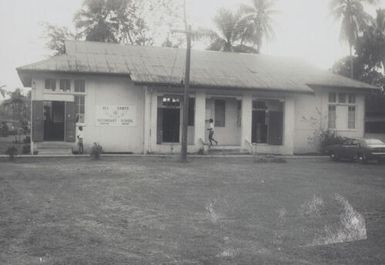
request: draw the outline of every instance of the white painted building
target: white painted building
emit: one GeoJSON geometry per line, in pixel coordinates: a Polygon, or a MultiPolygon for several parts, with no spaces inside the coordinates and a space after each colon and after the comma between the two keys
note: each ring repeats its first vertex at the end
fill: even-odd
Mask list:
{"type": "MultiPolygon", "coordinates": [[[[184,49],[150,47],[140,47],[91,42],[67,41],[65,54],[16,69],[25,87],[32,87],[32,138],[35,150],[48,141],[76,143],[76,128],[82,127],[86,151],[95,142],[101,144],[105,152],[161,153],[176,152],[180,151],[182,105],[184,62],[184,49]]],[[[254,143],[258,152],[286,154],[315,152],[318,132],[322,129],[334,130],[337,134],[352,137],[363,137],[364,130],[365,95],[378,88],[318,69],[291,59],[260,55],[227,53],[207,51],[192,51],[190,103],[188,137],[188,152],[197,152],[207,140],[208,119],[213,118],[215,126],[215,137],[221,146],[228,146],[248,151],[254,143]]]]}

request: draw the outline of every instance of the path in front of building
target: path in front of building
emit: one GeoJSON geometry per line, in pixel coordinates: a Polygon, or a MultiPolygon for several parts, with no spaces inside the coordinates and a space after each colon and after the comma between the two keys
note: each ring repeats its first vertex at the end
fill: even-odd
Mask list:
{"type": "Polygon", "coordinates": [[[187,163],[180,163],[169,157],[104,157],[101,161],[73,158],[31,159],[27,158],[14,162],[0,162],[0,264],[7,264],[339,264],[385,264],[385,219],[385,166],[376,164],[364,165],[346,162],[333,162],[323,159],[288,159],[286,163],[255,163],[253,158],[193,158],[187,163]]]}

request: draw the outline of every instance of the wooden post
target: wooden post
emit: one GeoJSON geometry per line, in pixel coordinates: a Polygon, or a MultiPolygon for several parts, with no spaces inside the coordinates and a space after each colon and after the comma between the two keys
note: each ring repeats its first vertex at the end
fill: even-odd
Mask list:
{"type": "Polygon", "coordinates": [[[188,126],[188,122],[189,100],[189,91],[190,75],[190,71],[191,49],[191,26],[189,26],[187,31],[186,32],[187,41],[186,56],[185,74],[184,87],[183,107],[182,126],[182,133],[181,152],[181,156],[180,158],[183,163],[187,160],[187,146],[188,126]]]}

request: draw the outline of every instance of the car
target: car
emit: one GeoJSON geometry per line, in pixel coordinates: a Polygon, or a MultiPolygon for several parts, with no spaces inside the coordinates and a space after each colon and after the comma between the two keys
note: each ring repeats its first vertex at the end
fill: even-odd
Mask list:
{"type": "Polygon", "coordinates": [[[385,143],[378,139],[350,139],[346,139],[340,144],[331,145],[326,147],[326,151],[332,160],[346,159],[349,160],[356,160],[365,163],[369,160],[376,160],[380,163],[383,163],[385,160],[385,143]]]}

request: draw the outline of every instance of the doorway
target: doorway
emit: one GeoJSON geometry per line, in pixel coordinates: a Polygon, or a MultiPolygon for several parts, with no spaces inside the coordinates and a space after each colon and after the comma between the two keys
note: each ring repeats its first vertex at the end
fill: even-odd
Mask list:
{"type": "Polygon", "coordinates": [[[252,142],[255,143],[267,143],[267,133],[268,127],[266,123],[267,119],[265,110],[253,110],[252,115],[252,142]]]}
{"type": "Polygon", "coordinates": [[[283,103],[277,100],[258,100],[253,102],[252,121],[252,143],[265,143],[271,145],[282,145],[283,141],[283,103]]]}
{"type": "Polygon", "coordinates": [[[180,98],[175,96],[164,96],[162,97],[158,97],[158,101],[157,122],[157,144],[168,143],[179,143],[180,141],[180,98]]]}
{"type": "Polygon", "coordinates": [[[163,110],[162,108],[162,142],[169,143],[177,143],[179,142],[180,120],[180,109],[168,109],[164,108],[163,110]]]}
{"type": "Polygon", "coordinates": [[[64,102],[58,101],[45,101],[44,104],[44,141],[64,141],[65,118],[65,106],[64,102]]]}

